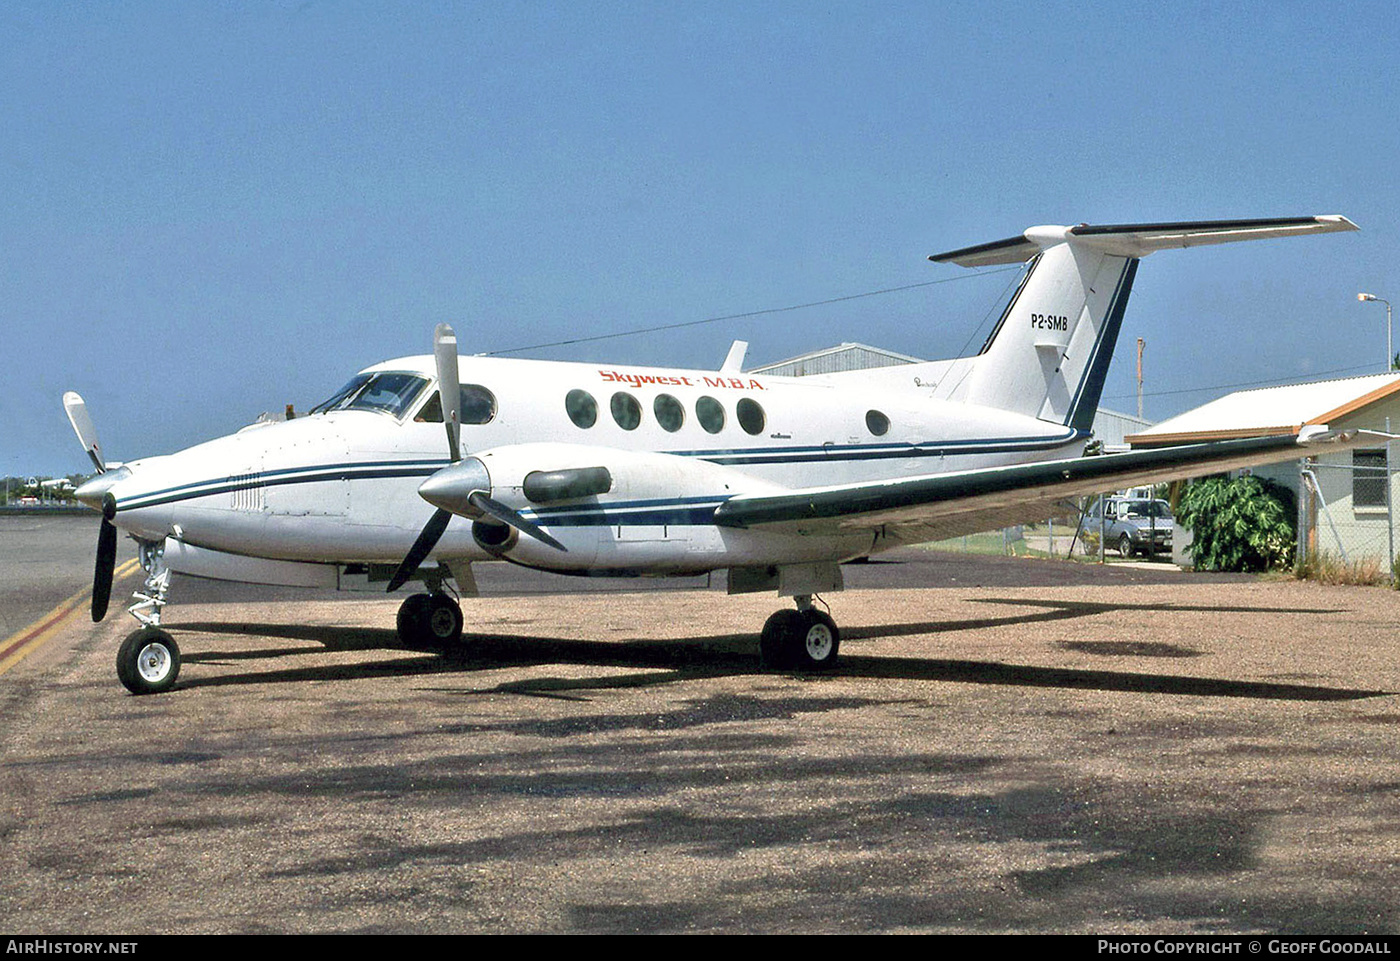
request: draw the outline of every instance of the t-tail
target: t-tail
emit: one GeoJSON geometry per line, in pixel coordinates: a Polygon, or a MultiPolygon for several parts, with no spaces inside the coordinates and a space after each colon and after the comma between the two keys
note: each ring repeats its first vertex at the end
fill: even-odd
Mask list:
{"type": "Polygon", "coordinates": [[[1021,413],[1087,432],[1092,425],[1140,259],[1156,250],[1358,229],[1347,217],[1331,215],[1293,218],[1094,226],[1036,226],[1016,237],[931,256],[935,262],[977,267],[1031,261],[1025,275],[979,355],[960,378],[951,398],[1021,413]]]}

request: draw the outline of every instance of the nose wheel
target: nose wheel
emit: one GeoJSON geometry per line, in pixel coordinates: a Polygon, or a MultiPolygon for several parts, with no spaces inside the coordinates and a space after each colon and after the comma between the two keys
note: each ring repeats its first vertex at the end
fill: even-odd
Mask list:
{"type": "Polygon", "coordinates": [[[451,596],[442,592],[414,594],[405,599],[398,612],[396,625],[399,638],[404,645],[413,649],[431,649],[452,647],[460,643],[464,620],[461,608],[451,596]]]}
{"type": "Polygon", "coordinates": [[[139,695],[162,693],[173,687],[180,671],[180,652],[172,636],[160,628],[148,626],[129,634],[119,649],[116,661],[117,674],[122,683],[132,694],[139,695]]]}
{"type": "Polygon", "coordinates": [[[777,669],[790,668],[812,671],[828,669],[836,664],[839,648],[839,631],[834,621],[829,615],[810,606],[810,600],[805,608],[781,610],[770,616],[763,628],[760,638],[760,654],[764,666],[777,669]]]}

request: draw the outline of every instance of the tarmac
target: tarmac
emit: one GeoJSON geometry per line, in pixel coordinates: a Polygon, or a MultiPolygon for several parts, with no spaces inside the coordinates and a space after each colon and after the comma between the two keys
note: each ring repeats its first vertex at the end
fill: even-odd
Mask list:
{"type": "MultiPolygon", "coordinates": [[[[78,608],[0,679],[0,929],[38,933],[618,933],[743,932],[1394,933],[1400,926],[1400,672],[1394,652],[1400,593],[1380,589],[1070,563],[903,552],[884,563],[847,567],[848,591],[825,598],[843,632],[840,667],[816,676],[762,670],[756,656],[756,631],[779,602],[770,596],[725,596],[712,578],[667,591],[652,582],[543,584],[488,570],[483,597],[465,600],[466,643],[447,657],[399,649],[393,628],[398,598],[178,584],[166,621],[186,658],[177,688],[166,696],[130,697],[113,676],[114,649],[135,624],[117,608],[99,625],[78,608]]],[[[72,561],[80,580],[50,590],[80,596],[92,565],[89,553],[72,561]]],[[[73,550],[92,550],[75,528],[73,550]]]]}

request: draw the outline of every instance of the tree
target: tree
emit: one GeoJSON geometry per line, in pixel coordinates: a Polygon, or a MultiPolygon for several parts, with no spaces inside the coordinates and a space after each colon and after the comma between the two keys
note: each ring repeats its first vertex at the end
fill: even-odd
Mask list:
{"type": "Polygon", "coordinates": [[[1192,528],[1193,542],[1190,548],[1196,568],[1201,570],[1255,572],[1289,567],[1293,561],[1296,539],[1296,499],[1290,490],[1270,481],[1248,476],[1234,479],[1214,477],[1190,483],[1182,497],[1177,514],[1178,523],[1192,528]]]}

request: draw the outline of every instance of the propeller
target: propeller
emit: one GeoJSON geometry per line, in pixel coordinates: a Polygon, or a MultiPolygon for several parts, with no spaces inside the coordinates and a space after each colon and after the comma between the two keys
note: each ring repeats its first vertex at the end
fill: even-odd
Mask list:
{"type": "Polygon", "coordinates": [[[413,574],[430,553],[444,532],[452,516],[451,512],[439,509],[434,512],[387,585],[387,592],[391,593],[403,585],[413,574]]]}
{"type": "Polygon", "coordinates": [[[116,501],[108,489],[123,472],[108,474],[94,425],[83,398],[77,392],[69,391],[63,395],[63,404],[68,418],[81,444],[101,477],[92,479],[81,485],[75,493],[79,500],[90,506],[100,506],[102,518],[97,545],[91,601],[91,614],[94,622],[100,622],[107,612],[113,583],[117,545],[117,529],[113,522],[116,511],[116,501]]]}
{"type": "Polygon", "coordinates": [[[106,472],[106,466],[102,456],[95,428],[83,398],[75,391],[67,391],[62,398],[66,414],[80,442],[96,468],[98,474],[106,472]]]}
{"type": "Polygon", "coordinates": [[[460,461],[460,416],[461,398],[460,389],[448,391],[447,385],[460,385],[458,366],[458,343],[454,330],[448,324],[440,324],[435,328],[434,341],[434,352],[443,420],[446,428],[450,460],[454,464],[460,461]]]}
{"type": "Polygon", "coordinates": [[[493,499],[483,491],[477,490],[468,495],[468,502],[483,514],[491,517],[503,524],[514,528],[561,552],[568,552],[566,547],[536,524],[505,505],[493,499]]]}
{"type": "Polygon", "coordinates": [[[455,333],[448,324],[438,324],[434,334],[434,355],[439,392],[451,464],[428,479],[419,489],[420,495],[437,508],[388,583],[387,592],[394,592],[407,581],[434,549],[454,514],[471,517],[488,516],[561,551],[566,551],[565,547],[535,524],[490,496],[491,483],[484,465],[477,457],[462,459],[460,447],[460,389],[449,389],[460,385],[458,366],[458,345],[455,333]],[[445,497],[434,499],[431,491],[450,487],[445,497]]]}
{"type": "MultiPolygon", "coordinates": [[[[448,390],[449,386],[459,385],[457,337],[451,326],[445,323],[436,325],[434,336],[434,355],[440,403],[445,427],[451,464],[456,465],[460,460],[460,389],[448,390]]],[[[387,592],[393,593],[410,578],[431,552],[444,532],[452,516],[451,512],[439,508],[433,514],[388,583],[387,592]]]]}
{"type": "Polygon", "coordinates": [[[112,494],[106,493],[103,499],[103,517],[100,528],[96,556],[92,594],[91,615],[94,622],[102,621],[107,611],[113,582],[117,544],[117,528],[112,522],[116,509],[116,501],[112,494]]]}

